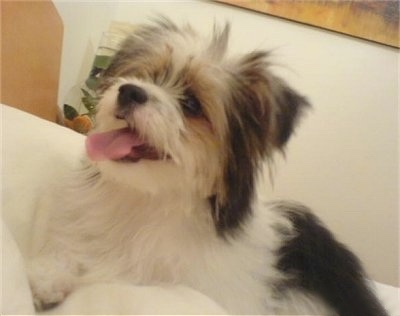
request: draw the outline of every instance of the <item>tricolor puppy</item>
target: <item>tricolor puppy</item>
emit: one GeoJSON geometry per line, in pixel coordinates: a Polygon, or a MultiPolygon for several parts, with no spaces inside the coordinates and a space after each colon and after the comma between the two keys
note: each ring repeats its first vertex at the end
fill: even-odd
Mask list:
{"type": "Polygon", "coordinates": [[[163,17],[155,24],[141,27],[125,40],[107,71],[103,74],[95,129],[86,140],[87,160],[66,185],[43,204],[51,210],[47,232],[32,263],[30,277],[37,305],[43,307],[59,303],[73,290],[83,284],[112,280],[124,280],[136,285],[182,284],[206,294],[232,314],[310,314],[352,316],[382,316],[387,314],[369,289],[362,269],[356,257],[335,239],[310,211],[302,206],[290,202],[260,203],[255,197],[256,179],[264,163],[270,161],[274,152],[283,150],[299,120],[309,106],[307,100],[270,72],[267,52],[259,51],[236,57],[226,54],[230,26],[220,30],[216,27],[211,38],[203,38],[189,26],[181,28],[163,17]]]}

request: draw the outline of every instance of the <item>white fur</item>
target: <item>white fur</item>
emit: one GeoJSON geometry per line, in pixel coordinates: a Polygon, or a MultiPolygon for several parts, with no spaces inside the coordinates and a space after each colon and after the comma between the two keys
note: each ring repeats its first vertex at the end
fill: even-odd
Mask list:
{"type": "MultiPolygon", "coordinates": [[[[278,225],[290,228],[290,224],[276,215],[269,206],[260,205],[254,219],[247,225],[246,233],[242,238],[226,240],[219,238],[214,231],[206,205],[187,197],[169,195],[156,197],[123,187],[119,184],[100,177],[91,183],[84,179],[95,171],[91,167],[79,175],[73,175],[69,181],[64,183],[62,191],[57,190],[52,196],[54,204],[50,211],[55,212],[51,217],[47,242],[34,256],[30,276],[36,299],[46,303],[60,302],[76,286],[104,281],[121,280],[140,285],[183,284],[198,290],[216,301],[230,313],[255,314],[320,311],[305,296],[296,294],[284,300],[276,300],[263,280],[275,281],[285,278],[274,267],[276,257],[273,253],[283,242],[271,227],[278,225]],[[308,304],[315,307],[303,309],[308,304]],[[85,271],[84,276],[77,277],[85,271]],[[71,200],[71,193],[75,194],[71,200]]],[[[35,232],[47,231],[44,227],[36,227],[35,232]]]]}

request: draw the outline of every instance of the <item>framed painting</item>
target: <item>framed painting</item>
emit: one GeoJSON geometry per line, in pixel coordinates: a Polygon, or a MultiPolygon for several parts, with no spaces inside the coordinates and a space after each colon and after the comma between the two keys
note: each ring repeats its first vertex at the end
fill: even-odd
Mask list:
{"type": "Polygon", "coordinates": [[[364,0],[335,0],[325,1],[321,0],[317,1],[310,0],[306,1],[296,0],[216,0],[219,2],[229,4],[267,14],[327,29],[349,35],[391,46],[399,48],[399,1],[386,1],[378,0],[374,1],[364,0]]]}

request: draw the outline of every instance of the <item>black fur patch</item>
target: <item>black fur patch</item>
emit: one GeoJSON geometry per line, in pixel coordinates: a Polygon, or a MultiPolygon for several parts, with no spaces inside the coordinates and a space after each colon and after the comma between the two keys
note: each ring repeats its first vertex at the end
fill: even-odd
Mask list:
{"type": "Polygon", "coordinates": [[[276,78],[273,80],[279,84],[274,83],[275,89],[275,100],[277,107],[278,105],[279,110],[276,114],[276,122],[277,128],[275,141],[277,146],[280,147],[284,146],[287,142],[292,134],[295,127],[304,110],[304,108],[309,107],[308,101],[303,97],[301,96],[295,91],[283,83],[284,82],[279,83],[280,79],[276,78]]]}
{"type": "MultiPolygon", "coordinates": [[[[286,286],[299,288],[320,297],[341,316],[387,316],[387,313],[367,285],[364,271],[357,257],[343,245],[336,241],[334,237],[309,210],[302,206],[288,205],[282,204],[279,208],[283,213],[293,224],[296,236],[288,241],[278,252],[279,260],[276,268],[293,277],[288,282],[277,287],[283,290],[286,286]]],[[[284,236],[289,233],[281,231],[284,236]]]]}
{"type": "MultiPolygon", "coordinates": [[[[253,197],[256,173],[260,162],[260,151],[264,146],[261,144],[255,144],[255,142],[262,142],[264,136],[263,125],[253,119],[250,113],[242,113],[241,117],[244,127],[240,122],[232,118],[229,122],[229,138],[228,140],[229,152],[224,172],[225,193],[226,199],[224,203],[218,205],[213,214],[217,232],[222,233],[228,230],[232,231],[240,225],[251,213],[251,204],[253,197]],[[248,125],[247,131],[244,126],[248,125]]],[[[216,202],[214,196],[213,201],[216,202]]]]}

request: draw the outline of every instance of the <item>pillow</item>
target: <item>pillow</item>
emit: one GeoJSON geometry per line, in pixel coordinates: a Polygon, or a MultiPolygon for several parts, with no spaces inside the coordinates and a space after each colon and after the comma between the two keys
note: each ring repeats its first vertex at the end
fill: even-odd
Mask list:
{"type": "Polygon", "coordinates": [[[1,147],[2,153],[2,172],[3,190],[2,195],[3,219],[14,237],[24,256],[28,253],[29,241],[32,237],[31,232],[31,225],[34,219],[34,213],[37,197],[41,194],[51,185],[62,180],[63,174],[75,166],[79,161],[84,149],[84,136],[58,125],[10,107],[1,105],[1,109],[3,126],[1,147]]]}

